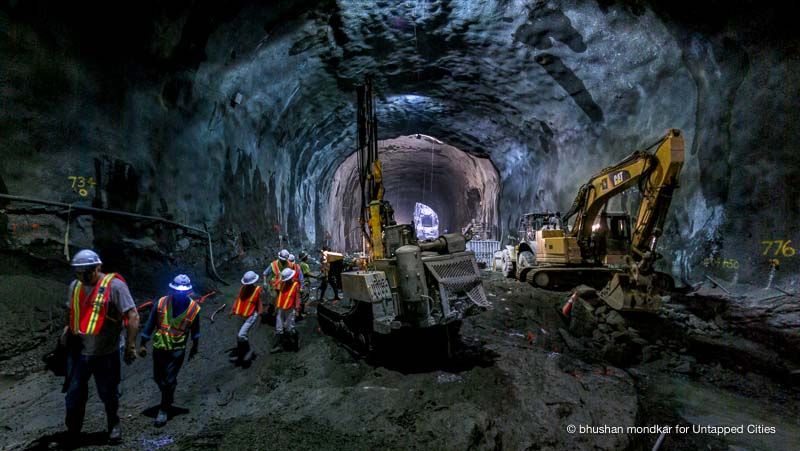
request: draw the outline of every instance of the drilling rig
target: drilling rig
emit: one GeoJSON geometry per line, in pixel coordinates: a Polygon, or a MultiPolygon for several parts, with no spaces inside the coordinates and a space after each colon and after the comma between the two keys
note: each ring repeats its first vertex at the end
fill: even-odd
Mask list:
{"type": "Polygon", "coordinates": [[[461,234],[444,234],[432,241],[418,242],[413,224],[396,224],[391,204],[384,199],[383,170],[378,153],[377,124],[372,79],[368,77],[364,85],[357,88],[357,148],[361,194],[361,214],[359,218],[368,260],[367,270],[342,273],[343,300],[337,304],[322,302],[318,308],[318,320],[322,331],[332,336],[358,355],[391,357],[391,353],[402,350],[415,352],[438,350],[450,355],[464,317],[479,313],[490,307],[481,279],[474,253],[466,249],[467,238],[461,234]],[[424,343],[427,349],[408,349],[412,342],[424,343]]]}

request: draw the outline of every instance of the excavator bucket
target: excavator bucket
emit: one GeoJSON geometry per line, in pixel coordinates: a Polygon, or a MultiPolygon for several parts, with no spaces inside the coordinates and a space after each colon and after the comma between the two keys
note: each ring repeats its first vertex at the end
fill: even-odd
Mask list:
{"type": "Polygon", "coordinates": [[[599,292],[599,297],[611,307],[616,310],[629,311],[638,311],[655,312],[661,307],[661,299],[660,290],[654,285],[652,277],[640,276],[635,279],[629,274],[623,273],[616,273],[608,284],[599,292]]]}

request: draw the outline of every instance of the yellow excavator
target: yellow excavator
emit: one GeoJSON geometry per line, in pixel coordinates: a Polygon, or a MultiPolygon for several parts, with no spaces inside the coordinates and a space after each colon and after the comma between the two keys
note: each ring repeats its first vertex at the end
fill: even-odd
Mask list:
{"type": "Polygon", "coordinates": [[[620,310],[654,311],[660,307],[660,294],[675,285],[671,276],[654,270],[653,263],[662,256],[656,251],[657,240],[661,235],[674,190],[678,187],[679,177],[684,160],[684,140],[679,130],[671,128],[663,138],[646,150],[636,151],[619,163],[602,170],[581,187],[570,209],[562,217],[557,213],[548,212],[525,214],[521,222],[519,242],[504,253],[504,271],[543,289],[565,288],[588,282],[591,286],[606,283],[598,295],[613,308],[620,310]],[[610,213],[606,211],[610,199],[637,185],[642,195],[636,220],[631,231],[630,218],[626,213],[610,213]],[[573,216],[575,220],[569,228],[568,223],[573,216]],[[657,147],[652,153],[647,150],[657,147]]]}

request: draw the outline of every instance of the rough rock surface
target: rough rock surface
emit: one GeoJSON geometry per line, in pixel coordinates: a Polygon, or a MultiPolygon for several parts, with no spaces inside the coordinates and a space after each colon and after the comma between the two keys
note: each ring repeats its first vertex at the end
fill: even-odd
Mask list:
{"type": "MultiPolygon", "coordinates": [[[[123,367],[121,412],[126,432],[125,449],[138,449],[173,443],[180,448],[261,449],[266,442],[276,449],[340,449],[344,448],[437,449],[623,449],[631,444],[632,437],[625,433],[599,437],[567,433],[568,424],[635,424],[639,408],[633,378],[624,371],[598,361],[586,362],[568,353],[557,333],[562,322],[553,307],[553,295],[494,275],[487,289],[497,308],[471,319],[462,326],[465,347],[450,361],[444,361],[436,368],[388,365],[376,366],[354,358],[329,337],[318,334],[315,316],[300,323],[301,348],[298,353],[268,354],[273,332],[271,326],[257,325],[252,340],[260,355],[249,369],[234,368],[224,351],[233,345],[238,322],[221,315],[211,324],[209,314],[235,294],[235,287],[222,288],[222,295],[209,301],[202,315],[202,349],[197,361],[186,363],[182,371],[175,404],[182,408],[165,429],[153,429],[151,416],[157,396],[148,358],[123,367]]],[[[4,448],[48,445],[61,429],[63,400],[57,389],[61,381],[37,369],[15,381],[8,380],[0,396],[0,429],[4,430],[0,444],[4,448]],[[32,419],[22,424],[14,419],[21,417],[32,419]]],[[[86,432],[101,430],[105,421],[96,396],[90,396],[86,432]]],[[[42,353],[47,346],[36,347],[42,353]]]]}
{"type": "MultiPolygon", "coordinates": [[[[177,2],[140,9],[138,2],[93,3],[78,7],[34,0],[11,3],[0,10],[0,42],[2,91],[0,191],[68,202],[79,202],[168,217],[194,225],[208,224],[227,258],[285,240],[322,242],[327,231],[341,229],[325,219],[337,216],[343,205],[330,203],[331,175],[353,150],[354,87],[368,73],[376,74],[381,139],[423,132],[472,154],[490,158],[500,175],[500,198],[495,220],[501,231],[513,227],[519,214],[530,209],[565,209],[580,183],[599,168],[655,141],[669,126],[683,129],[687,140],[687,161],[662,242],[675,273],[689,278],[707,270],[700,265],[706,257],[737,259],[741,279],[762,278],[768,270],[760,240],[796,238],[798,218],[797,155],[792,144],[800,139],[800,127],[786,115],[798,105],[797,33],[782,9],[748,3],[729,8],[684,2],[447,0],[366,3],[359,0],[282,2],[270,8],[247,1],[217,3],[177,2]],[[70,176],[95,178],[85,197],[71,183],[70,176]],[[230,247],[225,237],[236,237],[241,248],[230,247]]],[[[73,244],[110,248],[107,223],[93,223],[91,234],[73,244]]],[[[59,242],[44,243],[40,253],[52,259],[60,253],[59,242]]],[[[797,274],[797,259],[787,259],[782,274],[797,274]]],[[[64,237],[64,220],[54,223],[52,234],[64,237]]],[[[0,230],[9,231],[18,217],[8,216],[0,230]]],[[[3,248],[20,249],[4,235],[3,248]]]]}

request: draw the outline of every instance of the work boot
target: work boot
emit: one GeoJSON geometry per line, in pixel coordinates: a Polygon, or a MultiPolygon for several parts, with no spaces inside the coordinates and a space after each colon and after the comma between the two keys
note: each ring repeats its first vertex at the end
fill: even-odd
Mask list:
{"type": "Polygon", "coordinates": [[[255,352],[253,348],[250,346],[249,342],[246,342],[246,349],[245,353],[243,357],[243,363],[249,363],[253,360],[255,356],[255,352]]]}
{"type": "Polygon", "coordinates": [[[284,342],[283,334],[277,334],[275,337],[275,343],[272,348],[271,347],[270,353],[274,353],[281,352],[283,349],[283,340],[284,342]]]}
{"type": "Polygon", "coordinates": [[[237,339],[237,346],[235,356],[230,359],[233,363],[238,366],[242,365],[244,358],[249,346],[248,340],[237,339]]]}
{"type": "Polygon", "coordinates": [[[296,330],[293,330],[289,332],[287,339],[289,343],[289,349],[295,352],[299,351],[299,335],[296,330]]]}
{"type": "Polygon", "coordinates": [[[167,422],[168,417],[166,411],[159,409],[157,416],[154,422],[154,426],[157,427],[163,427],[167,422]]]}
{"type": "Polygon", "coordinates": [[[122,441],[121,428],[120,424],[118,421],[114,426],[109,429],[109,433],[108,438],[109,444],[117,444],[122,441]]]}
{"type": "MultiPolygon", "coordinates": [[[[63,438],[60,442],[60,448],[68,450],[78,449],[81,444],[81,439],[80,441],[81,433],[78,431],[68,431],[64,434],[63,438]]],[[[59,443],[54,446],[58,447],[59,443]]]]}

